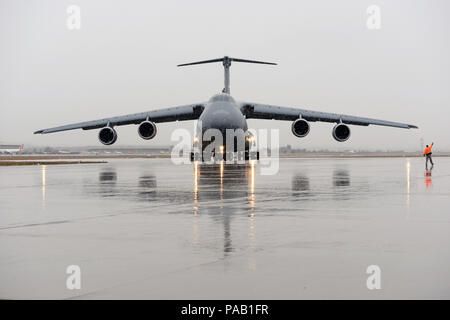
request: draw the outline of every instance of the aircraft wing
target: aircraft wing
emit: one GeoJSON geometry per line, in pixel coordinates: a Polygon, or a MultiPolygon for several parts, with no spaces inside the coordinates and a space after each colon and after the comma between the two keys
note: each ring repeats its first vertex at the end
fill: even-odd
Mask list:
{"type": "Polygon", "coordinates": [[[308,121],[334,122],[338,123],[341,121],[345,124],[360,125],[364,126],[373,125],[377,125],[409,129],[418,127],[410,124],[388,121],[340,114],[315,111],[297,108],[276,106],[275,105],[241,102],[241,110],[246,117],[246,118],[284,120],[290,120],[294,121],[300,117],[308,121]]]}
{"type": "Polygon", "coordinates": [[[88,130],[105,127],[107,125],[114,126],[118,126],[132,124],[138,124],[147,119],[155,123],[198,119],[202,112],[205,106],[204,102],[199,104],[193,104],[155,110],[146,112],[131,114],[120,116],[84,122],[77,123],[35,131],[34,134],[43,134],[78,129],[88,130]]]}

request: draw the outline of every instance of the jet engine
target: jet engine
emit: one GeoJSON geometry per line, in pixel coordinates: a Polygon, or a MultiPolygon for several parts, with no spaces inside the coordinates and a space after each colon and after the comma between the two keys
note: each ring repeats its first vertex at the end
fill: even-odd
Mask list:
{"type": "Polygon", "coordinates": [[[350,129],[347,125],[340,123],[336,125],[335,125],[332,131],[332,135],[335,140],[339,142],[343,142],[349,139],[350,135],[350,129]]]}
{"type": "Polygon", "coordinates": [[[111,145],[116,142],[117,138],[117,134],[115,130],[111,127],[108,126],[103,128],[99,131],[98,137],[101,143],[105,145],[111,145]]]}
{"type": "Polygon", "coordinates": [[[291,128],[292,132],[296,137],[300,137],[300,138],[304,137],[308,134],[310,130],[310,126],[308,122],[306,120],[302,119],[297,119],[292,123],[292,127],[291,128]]]}
{"type": "Polygon", "coordinates": [[[154,138],[157,132],[157,130],[156,126],[153,122],[146,120],[139,124],[138,131],[139,136],[143,139],[148,140],[154,138]]]}

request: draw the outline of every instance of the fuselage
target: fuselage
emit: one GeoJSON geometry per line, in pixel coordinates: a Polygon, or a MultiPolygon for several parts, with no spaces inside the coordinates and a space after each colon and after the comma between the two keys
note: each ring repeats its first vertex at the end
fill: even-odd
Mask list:
{"type": "Polygon", "coordinates": [[[200,133],[202,134],[203,147],[211,142],[210,140],[204,138],[208,136],[207,130],[211,130],[209,134],[220,131],[223,141],[222,145],[226,147],[226,140],[227,129],[229,129],[246,134],[248,129],[246,118],[242,113],[237,103],[229,94],[221,93],[222,94],[217,94],[210,98],[198,121],[196,132],[196,137],[199,137],[200,133]]]}

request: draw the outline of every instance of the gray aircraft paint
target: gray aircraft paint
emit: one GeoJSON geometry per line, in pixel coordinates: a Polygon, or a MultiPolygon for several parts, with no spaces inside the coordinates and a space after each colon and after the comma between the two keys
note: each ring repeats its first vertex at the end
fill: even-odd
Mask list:
{"type": "Polygon", "coordinates": [[[34,134],[43,134],[76,129],[90,130],[107,126],[111,127],[132,124],[137,124],[147,120],[157,123],[163,122],[200,119],[202,124],[202,130],[217,129],[223,132],[227,129],[241,129],[247,132],[248,128],[246,118],[263,119],[288,120],[292,121],[301,118],[310,121],[318,121],[342,123],[346,124],[367,126],[371,124],[376,125],[409,129],[418,127],[410,124],[333,113],[320,112],[302,109],[255,103],[242,102],[238,103],[230,96],[230,79],[229,69],[231,65],[231,61],[273,65],[275,63],[226,57],[220,58],[183,64],[177,66],[184,66],[218,62],[223,62],[224,70],[224,89],[222,94],[215,95],[206,103],[192,104],[146,112],[66,125],[47,129],[37,130],[34,134]]]}

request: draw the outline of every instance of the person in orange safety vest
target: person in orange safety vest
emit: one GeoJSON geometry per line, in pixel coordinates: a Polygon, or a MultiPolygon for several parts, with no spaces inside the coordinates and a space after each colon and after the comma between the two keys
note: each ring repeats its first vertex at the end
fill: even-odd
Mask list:
{"type": "Polygon", "coordinates": [[[431,150],[434,144],[433,142],[429,147],[427,144],[423,154],[426,158],[426,168],[428,164],[428,162],[429,160],[432,166],[434,165],[432,158],[431,159],[432,152],[431,150]]]}

